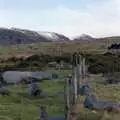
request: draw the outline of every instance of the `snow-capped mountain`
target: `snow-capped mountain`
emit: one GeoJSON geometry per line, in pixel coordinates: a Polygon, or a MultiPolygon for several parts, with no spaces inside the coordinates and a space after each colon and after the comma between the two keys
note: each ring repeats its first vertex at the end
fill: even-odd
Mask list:
{"type": "Polygon", "coordinates": [[[26,34],[30,36],[41,37],[39,36],[43,37],[43,38],[48,40],[49,41],[69,41],[69,38],[61,34],[60,34],[53,32],[39,31],[34,31],[22,29],[14,28],[11,29],[19,32],[20,32],[24,34],[26,34]]]}
{"type": "Polygon", "coordinates": [[[82,41],[81,40],[85,41],[89,41],[96,40],[91,36],[86,34],[82,34],[82,35],[76,37],[72,40],[78,41],[82,41]]]}
{"type": "Polygon", "coordinates": [[[63,35],[53,32],[37,32],[39,35],[44,37],[53,41],[69,41],[69,38],[63,35]]]}
{"type": "Polygon", "coordinates": [[[27,44],[41,42],[62,42],[60,41],[64,42],[69,41],[69,38],[61,34],[56,33],[52,32],[41,32],[28,30],[16,28],[9,28],[11,29],[4,28],[0,28],[0,44],[2,45],[17,44],[27,44]]]}

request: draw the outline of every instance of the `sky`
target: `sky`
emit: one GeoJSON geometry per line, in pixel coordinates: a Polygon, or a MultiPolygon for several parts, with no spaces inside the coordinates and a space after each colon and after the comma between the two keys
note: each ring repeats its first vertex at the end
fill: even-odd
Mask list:
{"type": "Polygon", "coordinates": [[[0,0],[0,27],[10,28],[13,27],[25,29],[27,29],[39,31],[44,31],[55,32],[63,34],[71,38],[76,36],[80,36],[82,34],[88,34],[93,36],[94,37],[98,37],[111,36],[120,35],[120,0],[0,0]]]}

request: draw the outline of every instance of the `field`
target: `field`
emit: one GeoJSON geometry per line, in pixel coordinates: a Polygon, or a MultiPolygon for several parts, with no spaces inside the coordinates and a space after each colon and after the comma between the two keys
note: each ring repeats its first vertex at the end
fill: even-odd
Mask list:
{"type": "MultiPolygon", "coordinates": [[[[93,79],[92,84],[91,83],[95,96],[96,94],[97,99],[100,100],[116,101],[118,101],[119,103],[120,99],[120,85],[105,85],[104,82],[103,77],[100,75],[91,75],[93,79]]],[[[120,114],[120,113],[115,112],[111,111],[113,112],[101,111],[93,111],[86,109],[82,107],[81,107],[79,115],[78,120],[119,120],[120,114]]],[[[85,100],[84,99],[84,97],[80,97],[81,101],[85,100]]]]}
{"type": "MultiPolygon", "coordinates": [[[[38,82],[37,84],[41,87],[42,87],[43,91],[48,93],[50,97],[46,98],[42,98],[38,97],[35,98],[28,95],[28,91],[27,85],[21,85],[23,84],[16,86],[17,85],[12,85],[8,86],[11,92],[12,92],[10,96],[0,96],[0,120],[24,120],[37,120],[39,117],[40,113],[39,106],[41,105],[45,105],[47,108],[48,116],[57,115],[64,115],[65,110],[64,109],[64,96],[63,94],[58,96],[56,96],[56,93],[60,91],[63,91],[65,83],[64,82],[64,78],[60,77],[62,78],[54,81],[52,81],[46,80],[42,82],[38,82]]],[[[104,82],[103,77],[100,75],[91,75],[92,80],[92,84],[91,85],[97,98],[97,99],[104,100],[111,100],[120,101],[120,85],[105,85],[104,82]]],[[[108,113],[104,111],[100,111],[95,113],[90,110],[86,109],[83,107],[81,107],[79,111],[79,119],[77,120],[90,120],[90,118],[93,120],[119,120],[119,118],[116,118],[120,116],[120,115],[116,113],[108,113]]],[[[65,76],[71,73],[72,72],[67,70],[67,71],[63,70],[65,71],[57,71],[58,74],[62,76],[65,76]]],[[[80,97],[81,100],[84,100],[84,97],[80,97]]]]}
{"type": "MultiPolygon", "coordinates": [[[[29,96],[28,93],[27,85],[22,85],[22,84],[17,86],[13,85],[12,86],[8,86],[9,88],[12,92],[10,96],[1,96],[0,94],[0,120],[37,120],[39,117],[40,113],[39,106],[42,105],[46,105],[48,113],[49,116],[54,115],[64,114],[64,99],[63,95],[57,96],[58,97],[55,96],[58,91],[63,91],[64,83],[64,77],[62,77],[56,81],[52,81],[46,80],[43,82],[39,82],[38,85],[44,89],[42,90],[46,92],[50,95],[47,99],[45,98],[39,98],[41,97],[34,98],[29,96]],[[54,95],[55,97],[50,97],[54,95]]],[[[48,54],[52,56],[59,55],[61,55],[61,53],[72,53],[79,50],[85,53],[94,54],[100,54],[104,53],[108,51],[107,48],[110,44],[115,42],[119,42],[119,40],[114,40],[116,41],[99,41],[89,42],[73,43],[65,44],[67,43],[62,43],[61,45],[57,43],[44,43],[27,45],[9,46],[0,46],[0,59],[7,59],[12,56],[17,56],[21,55],[25,56],[35,54],[39,54],[43,53],[44,54],[48,54]]],[[[103,100],[111,100],[120,101],[120,86],[119,84],[115,85],[105,85],[104,83],[103,76],[98,74],[91,74],[92,82],[92,87],[97,98],[103,100]]],[[[78,120],[119,120],[120,116],[120,114],[116,113],[109,113],[105,111],[102,111],[94,112],[84,108],[83,106],[79,111],[78,120]]],[[[57,71],[60,76],[65,76],[71,73],[71,71],[68,71],[64,70],[62,71],[57,71]]],[[[101,59],[98,61],[98,65],[101,61],[102,64],[104,59],[101,59]]],[[[85,97],[80,97],[80,99],[83,103],[84,98],[85,97]]],[[[108,59],[106,60],[110,60],[105,63],[107,63],[111,60],[108,59]]],[[[9,63],[4,63],[5,65],[9,63]]],[[[55,71],[57,70],[52,70],[55,71]]]]}
{"type": "Polygon", "coordinates": [[[56,43],[42,43],[44,42],[36,44],[22,45],[23,44],[19,45],[2,46],[0,46],[0,58],[7,58],[13,56],[24,55],[39,54],[43,53],[44,54],[49,54],[54,56],[55,55],[59,55],[63,53],[72,53],[76,51],[81,51],[85,53],[99,54],[108,51],[107,48],[107,47],[113,43],[118,43],[120,42],[119,38],[118,40],[104,40],[88,41],[84,41],[77,43],[72,42],[66,43],[60,43],[62,44],[56,43]]]}
{"type": "MultiPolygon", "coordinates": [[[[60,94],[57,96],[55,95],[59,92],[64,92],[64,84],[65,86],[64,80],[58,79],[59,80],[52,81],[46,80],[42,82],[38,82],[39,87],[43,89],[43,93],[44,92],[48,94],[48,97],[46,98],[36,97],[32,97],[28,95],[28,86],[26,85],[10,85],[8,86],[11,92],[10,96],[0,96],[0,119],[3,120],[3,119],[7,120],[36,120],[39,118],[40,112],[40,108],[38,108],[42,105],[46,106],[48,114],[48,116],[55,115],[64,115],[64,107],[65,103],[64,98],[64,94],[60,94]]],[[[64,72],[64,74],[62,74],[62,72],[59,73],[63,75],[68,73],[70,72],[64,72]]]]}

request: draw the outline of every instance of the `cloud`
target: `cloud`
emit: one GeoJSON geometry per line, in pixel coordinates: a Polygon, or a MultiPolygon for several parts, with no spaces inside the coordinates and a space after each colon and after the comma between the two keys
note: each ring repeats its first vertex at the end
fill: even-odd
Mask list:
{"type": "Polygon", "coordinates": [[[56,29],[55,30],[58,32],[60,32],[65,34],[71,37],[74,36],[79,35],[83,33],[86,33],[92,35],[96,37],[104,36],[119,35],[120,35],[119,30],[120,32],[120,10],[119,12],[120,5],[120,1],[116,0],[111,0],[105,4],[102,5],[104,6],[89,6],[87,10],[75,9],[71,9],[63,7],[58,7],[57,9],[49,11],[46,12],[46,16],[50,15],[53,16],[52,18],[56,19],[55,23],[52,23],[54,24],[48,27],[52,30],[56,29]]]}
{"type": "Polygon", "coordinates": [[[94,36],[97,37],[103,36],[120,35],[120,10],[120,1],[118,0],[105,0],[108,1],[101,5],[103,6],[95,5],[94,6],[91,4],[87,6],[87,9],[70,9],[69,7],[61,6],[62,5],[53,8],[35,11],[18,11],[14,11],[0,10],[0,14],[2,17],[0,20],[0,25],[3,26],[7,27],[9,26],[14,27],[18,27],[32,29],[42,31],[52,31],[65,34],[66,35],[70,37],[79,35],[83,33],[89,34],[94,36]]]}

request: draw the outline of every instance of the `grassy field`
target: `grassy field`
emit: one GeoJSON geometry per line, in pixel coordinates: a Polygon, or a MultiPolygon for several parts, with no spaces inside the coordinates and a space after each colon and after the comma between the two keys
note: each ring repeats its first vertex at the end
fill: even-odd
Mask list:
{"type": "MultiPolygon", "coordinates": [[[[12,85],[10,86],[9,87],[10,91],[12,92],[10,96],[0,96],[0,120],[37,120],[39,116],[39,111],[40,113],[39,106],[41,105],[45,105],[47,108],[48,114],[49,116],[54,115],[60,114],[64,115],[64,99],[63,95],[61,95],[57,97],[52,97],[44,98],[36,97],[36,98],[28,96],[27,85],[22,85],[14,86],[16,85],[12,85]]],[[[93,80],[92,84],[93,90],[98,99],[103,100],[111,100],[120,101],[120,85],[105,85],[103,79],[101,75],[91,75],[91,76],[93,80]]],[[[79,110],[79,119],[77,120],[119,120],[120,114],[112,113],[108,113],[104,111],[100,111],[95,113],[83,107],[79,110]]],[[[63,91],[64,85],[64,79],[62,79],[62,76],[67,75],[71,73],[71,71],[61,71],[61,72],[52,70],[54,71],[52,72],[57,72],[60,76],[61,74],[61,79],[59,79],[56,81],[49,81],[39,82],[38,85],[43,88],[43,91],[48,93],[49,95],[54,96],[55,96],[56,93],[60,91],[63,91]]],[[[80,99],[84,99],[84,97],[80,97],[80,99]]]]}
{"type": "MultiPolygon", "coordinates": [[[[92,85],[93,91],[96,96],[98,100],[103,100],[114,101],[118,101],[119,103],[120,99],[120,85],[106,85],[104,84],[104,80],[102,76],[100,75],[91,75],[93,79],[92,85]]],[[[91,111],[87,109],[83,108],[80,109],[80,113],[78,119],[79,120],[119,120],[120,116],[120,113],[112,112],[108,113],[107,111],[91,111]]],[[[84,97],[80,98],[84,100],[84,97]]]]}
{"type": "MultiPolygon", "coordinates": [[[[46,105],[47,107],[48,114],[49,116],[55,114],[64,114],[64,100],[63,96],[55,97],[49,97],[45,99],[40,97],[34,98],[29,96],[27,92],[27,85],[21,85],[17,86],[9,86],[9,88],[12,92],[10,96],[1,96],[0,94],[0,120],[37,120],[39,116],[39,106],[42,105],[46,105]]],[[[56,43],[42,43],[38,44],[25,45],[13,46],[0,46],[0,58],[5,59],[9,57],[14,56],[20,54],[26,55],[31,54],[40,54],[41,52],[45,54],[56,55],[60,54],[60,48],[59,50],[60,45],[56,43]]],[[[87,42],[77,43],[61,44],[61,48],[62,52],[67,53],[71,53],[77,51],[78,49],[87,53],[95,54],[102,53],[106,52],[107,50],[108,45],[117,41],[96,41],[94,42],[87,42]]],[[[113,100],[120,101],[120,85],[105,85],[102,76],[98,75],[92,75],[93,81],[92,85],[94,92],[98,99],[113,100]]],[[[119,120],[120,116],[120,114],[112,113],[108,113],[104,111],[100,111],[96,113],[84,108],[81,108],[80,111],[78,120],[119,120]]],[[[58,92],[63,90],[64,84],[63,80],[65,79],[61,77],[61,79],[56,82],[45,81],[42,83],[37,83],[42,87],[45,92],[49,93],[49,95],[54,95],[58,92]]],[[[58,72],[58,74],[64,76],[64,75],[68,75],[72,71],[60,71],[62,72],[58,72]]]]}
{"type": "Polygon", "coordinates": [[[9,86],[9,87],[11,91],[12,92],[10,96],[0,96],[0,119],[1,117],[2,116],[7,116],[14,120],[21,120],[21,116],[23,119],[24,120],[37,120],[40,114],[39,106],[41,105],[45,105],[47,107],[48,115],[59,114],[63,114],[64,112],[64,100],[63,95],[57,97],[55,94],[60,91],[63,91],[63,87],[64,83],[62,82],[52,82],[46,81],[43,83],[40,83],[39,82],[40,87],[41,85],[42,84],[43,90],[43,91],[48,93],[48,94],[56,97],[52,97],[42,98],[38,97],[34,98],[29,96],[27,93],[27,86],[25,85],[13,86],[9,86]]]}
{"type": "MultiPolygon", "coordinates": [[[[32,97],[28,95],[28,86],[26,85],[20,85],[16,86],[14,85],[10,85],[9,88],[11,92],[10,96],[0,96],[0,120],[4,120],[2,119],[9,120],[37,120],[40,114],[40,110],[39,109],[40,105],[45,105],[47,109],[48,115],[48,116],[55,115],[64,115],[64,107],[65,103],[64,98],[64,94],[57,96],[56,97],[56,93],[61,92],[59,91],[64,91],[64,85],[65,85],[63,80],[59,80],[59,79],[56,81],[52,81],[46,80],[42,82],[38,82],[39,87],[42,87],[44,93],[45,92],[50,96],[45,98],[37,97],[32,97]],[[54,97],[51,97],[52,96],[54,97]]],[[[67,71],[63,73],[65,74],[63,75],[67,75],[68,71],[67,71]]]]}
{"type": "Polygon", "coordinates": [[[15,55],[22,54],[39,54],[41,53],[53,55],[59,55],[60,53],[60,49],[62,53],[71,53],[79,50],[80,51],[84,51],[82,52],[96,54],[103,53],[107,51],[107,47],[113,43],[119,43],[120,41],[120,40],[96,40],[98,41],[93,41],[87,42],[89,41],[84,41],[77,43],[60,43],[62,44],[56,43],[40,43],[36,44],[22,45],[23,44],[19,45],[2,46],[0,46],[0,58],[7,58],[15,55]]]}

